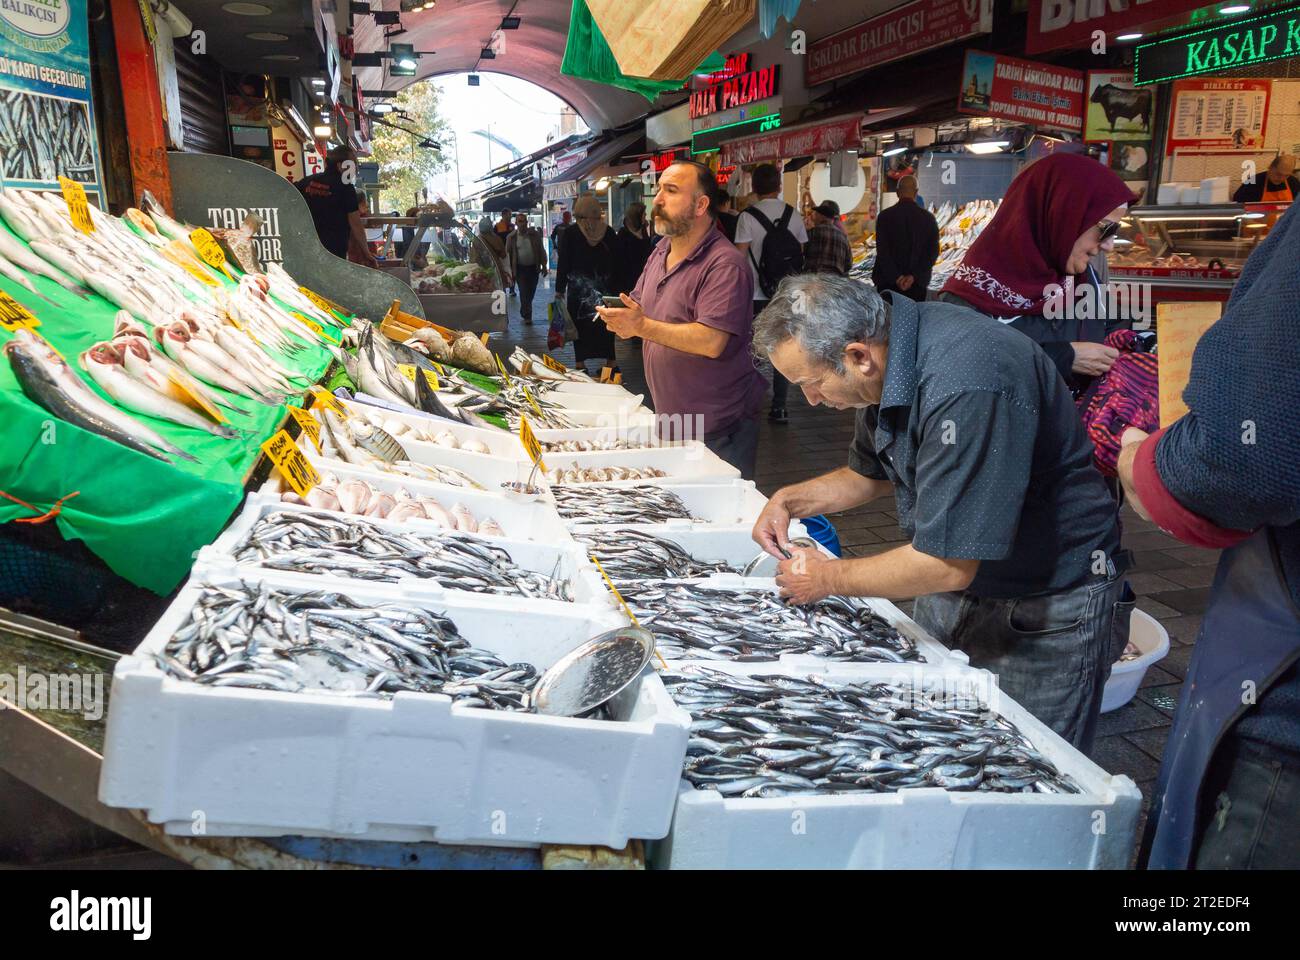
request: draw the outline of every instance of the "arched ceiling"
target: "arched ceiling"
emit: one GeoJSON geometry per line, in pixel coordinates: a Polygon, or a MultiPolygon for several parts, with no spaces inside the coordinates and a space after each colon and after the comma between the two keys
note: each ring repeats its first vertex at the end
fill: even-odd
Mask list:
{"type": "MultiPolygon", "coordinates": [[[[565,76],[560,71],[568,35],[571,0],[440,0],[433,9],[401,15],[405,32],[390,41],[414,44],[416,51],[437,51],[420,57],[417,77],[388,77],[387,60],[383,68],[359,68],[354,71],[363,89],[399,90],[422,79],[458,72],[500,73],[533,82],[571,105],[593,131],[619,126],[648,113],[651,103],[641,96],[616,87],[565,76]],[[512,7],[522,22],[519,29],[504,31],[504,49],[494,60],[481,60],[479,55],[512,7]]],[[[384,28],[376,25],[372,17],[363,17],[354,24],[355,49],[360,53],[387,50],[384,28]]],[[[398,9],[398,0],[381,0],[384,11],[398,9]]],[[[382,4],[372,1],[374,10],[382,4]]]]}

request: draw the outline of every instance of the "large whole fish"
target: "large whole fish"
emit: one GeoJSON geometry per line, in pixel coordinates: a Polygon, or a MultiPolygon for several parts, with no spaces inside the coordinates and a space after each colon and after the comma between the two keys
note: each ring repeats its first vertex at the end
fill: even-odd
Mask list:
{"type": "Polygon", "coordinates": [[[224,360],[220,359],[221,355],[203,348],[195,348],[197,342],[184,322],[178,321],[165,326],[160,326],[154,329],[154,338],[167,354],[193,376],[209,384],[268,405],[275,405],[277,401],[246,381],[235,367],[235,361],[226,354],[224,360]]]}
{"type": "Polygon", "coordinates": [[[198,429],[223,438],[232,438],[239,435],[233,429],[214,423],[186,401],[185,395],[179,386],[164,378],[167,387],[165,391],[157,389],[154,381],[142,381],[131,376],[125,366],[125,354],[131,348],[125,344],[99,343],[83,353],[79,362],[95,382],[118,404],[127,409],[198,429]]]}
{"type": "Polygon", "coordinates": [[[129,448],[167,462],[172,462],[160,451],[192,461],[196,459],[145,425],[102,399],[88,388],[49,345],[29,331],[20,329],[5,346],[4,350],[23,392],[33,401],[63,420],[112,440],[129,448]]]}

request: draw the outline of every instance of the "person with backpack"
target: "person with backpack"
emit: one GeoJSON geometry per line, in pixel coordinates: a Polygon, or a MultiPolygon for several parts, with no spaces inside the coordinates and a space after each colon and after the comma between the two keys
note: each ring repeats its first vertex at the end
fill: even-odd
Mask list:
{"type": "MultiPolygon", "coordinates": [[[[753,171],[752,182],[757,199],[740,214],[736,227],[735,244],[750,262],[754,285],[754,317],[760,313],[784,277],[804,272],[804,249],[808,236],[802,217],[798,216],[794,208],[780,199],[781,171],[774,164],[762,164],[753,171]]],[[[769,419],[775,422],[787,422],[787,379],[773,367],[773,396],[769,419]]]]}

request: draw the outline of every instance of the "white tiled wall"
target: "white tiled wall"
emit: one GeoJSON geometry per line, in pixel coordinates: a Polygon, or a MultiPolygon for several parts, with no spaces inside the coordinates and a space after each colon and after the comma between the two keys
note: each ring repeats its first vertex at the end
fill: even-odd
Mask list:
{"type": "Polygon", "coordinates": [[[1265,128],[1265,150],[1256,155],[1241,153],[1215,155],[1195,154],[1181,154],[1165,164],[1163,180],[1197,182],[1206,178],[1225,176],[1231,177],[1231,188],[1234,192],[1241,182],[1243,161],[1254,158],[1260,176],[1277,152],[1300,153],[1300,80],[1275,80],[1272,85],[1267,122],[1265,128]]]}

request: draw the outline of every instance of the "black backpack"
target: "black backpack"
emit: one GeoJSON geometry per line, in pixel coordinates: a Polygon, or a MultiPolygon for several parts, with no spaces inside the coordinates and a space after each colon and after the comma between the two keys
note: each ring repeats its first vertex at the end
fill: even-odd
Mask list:
{"type": "Polygon", "coordinates": [[[785,277],[802,271],[804,264],[802,246],[788,228],[795,210],[788,203],[781,218],[775,225],[755,205],[744,211],[752,216],[764,227],[766,234],[763,242],[761,260],[755,260],[751,247],[750,258],[754,263],[758,273],[760,287],[765,297],[772,298],[781,280],[785,277]]]}

